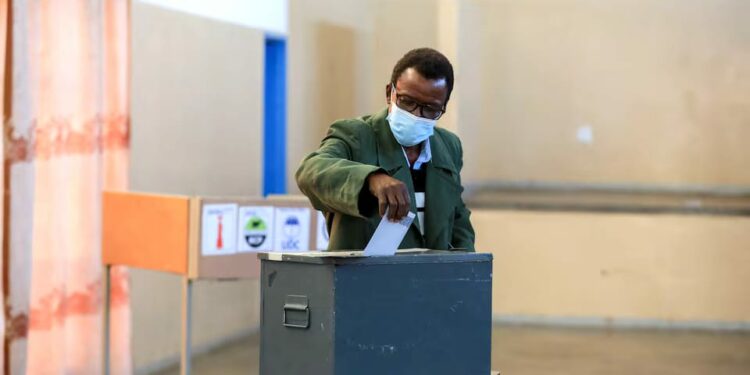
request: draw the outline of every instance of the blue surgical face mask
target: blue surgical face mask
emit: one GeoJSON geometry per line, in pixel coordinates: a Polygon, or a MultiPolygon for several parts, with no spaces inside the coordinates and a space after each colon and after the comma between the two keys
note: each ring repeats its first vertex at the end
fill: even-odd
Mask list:
{"type": "Polygon", "coordinates": [[[416,145],[427,139],[433,134],[435,125],[437,121],[420,117],[415,115],[400,108],[392,100],[390,112],[387,117],[391,130],[399,144],[407,147],[416,145]]]}

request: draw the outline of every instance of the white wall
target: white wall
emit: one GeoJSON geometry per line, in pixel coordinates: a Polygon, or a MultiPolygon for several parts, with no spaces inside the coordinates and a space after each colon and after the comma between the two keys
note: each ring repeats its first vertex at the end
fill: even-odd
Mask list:
{"type": "Polygon", "coordinates": [[[288,27],[288,5],[287,0],[163,0],[137,0],[137,2],[154,5],[216,20],[285,35],[288,27]]]}

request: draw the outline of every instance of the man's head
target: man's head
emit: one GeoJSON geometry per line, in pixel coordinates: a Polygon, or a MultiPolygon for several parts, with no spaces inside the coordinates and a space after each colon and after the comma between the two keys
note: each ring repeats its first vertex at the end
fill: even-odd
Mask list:
{"type": "Polygon", "coordinates": [[[390,81],[386,87],[386,100],[389,105],[393,99],[399,107],[417,116],[434,119],[439,117],[444,113],[453,88],[454,79],[452,65],[444,55],[432,48],[419,48],[407,52],[395,65],[390,81]]]}

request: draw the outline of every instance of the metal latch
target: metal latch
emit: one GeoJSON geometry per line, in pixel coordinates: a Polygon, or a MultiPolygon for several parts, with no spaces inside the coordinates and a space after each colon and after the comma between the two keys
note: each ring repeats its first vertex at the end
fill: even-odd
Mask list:
{"type": "Polygon", "coordinates": [[[284,326],[292,328],[300,328],[305,329],[309,327],[309,323],[310,313],[307,296],[293,295],[286,295],[285,302],[283,309],[283,318],[282,322],[284,326]]]}

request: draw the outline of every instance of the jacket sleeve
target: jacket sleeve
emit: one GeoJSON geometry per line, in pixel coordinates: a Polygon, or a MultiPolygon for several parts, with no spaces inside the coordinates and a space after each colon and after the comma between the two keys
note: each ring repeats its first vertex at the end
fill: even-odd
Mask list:
{"type": "Polygon", "coordinates": [[[370,131],[365,123],[354,120],[347,120],[334,123],[329,129],[318,150],[308,155],[302,162],[295,175],[298,186],[303,193],[308,197],[315,208],[321,211],[339,213],[363,218],[372,205],[371,200],[375,198],[367,191],[366,180],[369,175],[382,169],[376,166],[355,162],[362,138],[367,136],[363,132],[370,131]]]}
{"type": "MultiPolygon", "coordinates": [[[[461,196],[459,198],[459,203],[456,208],[454,215],[454,224],[451,244],[454,248],[465,249],[469,251],[475,251],[475,233],[472,225],[470,219],[471,212],[466,206],[461,196]]],[[[463,152],[460,140],[456,138],[458,147],[457,160],[457,166],[459,174],[458,179],[459,177],[460,192],[462,193],[464,189],[461,182],[460,173],[462,168],[463,162],[462,163],[463,152]]]]}

